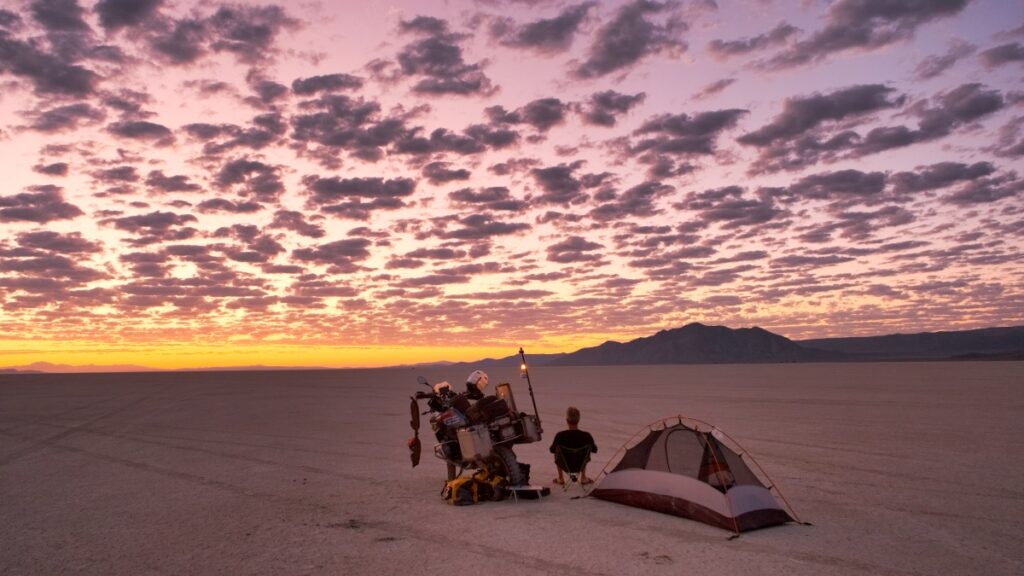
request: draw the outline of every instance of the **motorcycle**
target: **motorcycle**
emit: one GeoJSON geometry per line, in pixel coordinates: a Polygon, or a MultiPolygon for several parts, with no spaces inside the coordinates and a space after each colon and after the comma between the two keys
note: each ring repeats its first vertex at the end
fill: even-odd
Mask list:
{"type": "MultiPolygon", "coordinates": [[[[420,415],[430,415],[429,422],[437,442],[433,448],[434,456],[446,462],[448,481],[456,478],[464,469],[484,469],[505,478],[510,486],[528,485],[528,467],[519,463],[513,450],[514,445],[541,441],[542,429],[534,401],[534,414],[517,411],[510,383],[497,384],[494,396],[485,396],[475,389],[474,383],[467,383],[468,390],[464,393],[454,393],[446,381],[433,386],[421,375],[416,380],[431,391],[418,391],[411,398],[411,426],[416,436],[408,441],[413,468],[418,465],[422,447],[419,439],[420,415]],[[420,413],[419,400],[427,400],[428,410],[420,413]]],[[[522,373],[529,383],[528,370],[523,356],[522,373]]],[[[532,382],[529,391],[532,399],[532,382]]]]}

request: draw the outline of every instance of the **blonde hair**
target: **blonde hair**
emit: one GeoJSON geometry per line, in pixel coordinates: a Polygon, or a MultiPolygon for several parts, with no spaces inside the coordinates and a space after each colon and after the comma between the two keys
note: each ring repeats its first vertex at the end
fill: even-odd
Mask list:
{"type": "Polygon", "coordinates": [[[575,425],[579,423],[581,415],[579,409],[573,406],[569,406],[566,412],[566,417],[567,423],[575,425]]]}

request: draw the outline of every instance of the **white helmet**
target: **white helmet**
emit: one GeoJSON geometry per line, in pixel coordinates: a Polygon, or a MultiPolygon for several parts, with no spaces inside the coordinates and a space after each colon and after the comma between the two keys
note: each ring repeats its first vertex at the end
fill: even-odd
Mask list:
{"type": "Polygon", "coordinates": [[[450,393],[451,388],[449,383],[445,380],[434,385],[433,388],[435,394],[441,395],[450,393]]]}
{"type": "Polygon", "coordinates": [[[488,375],[484,372],[480,370],[474,370],[467,378],[467,384],[472,384],[482,393],[487,386],[489,381],[488,375]]]}

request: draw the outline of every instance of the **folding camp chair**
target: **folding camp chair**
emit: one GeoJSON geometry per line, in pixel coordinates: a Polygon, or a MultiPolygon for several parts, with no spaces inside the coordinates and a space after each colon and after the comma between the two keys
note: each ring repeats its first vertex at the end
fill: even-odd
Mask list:
{"type": "Polygon", "coordinates": [[[591,452],[591,446],[586,446],[579,448],[570,448],[562,446],[555,446],[555,453],[557,460],[568,479],[562,486],[563,491],[567,491],[572,486],[577,486],[586,491],[586,489],[582,482],[582,472],[584,468],[589,461],[591,452]]]}

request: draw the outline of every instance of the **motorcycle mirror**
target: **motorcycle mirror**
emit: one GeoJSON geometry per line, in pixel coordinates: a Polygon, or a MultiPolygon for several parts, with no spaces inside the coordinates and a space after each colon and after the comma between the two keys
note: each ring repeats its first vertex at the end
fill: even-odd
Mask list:
{"type": "Polygon", "coordinates": [[[417,402],[415,398],[412,398],[410,407],[411,411],[411,418],[410,425],[413,430],[418,432],[420,425],[420,413],[418,409],[419,407],[417,402]]]}
{"type": "Polygon", "coordinates": [[[430,387],[430,386],[426,378],[422,376],[418,376],[416,381],[420,384],[430,387]]]}

